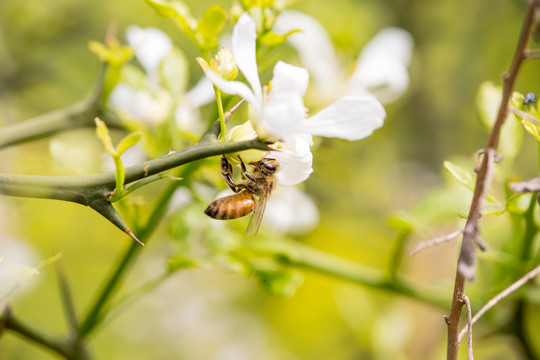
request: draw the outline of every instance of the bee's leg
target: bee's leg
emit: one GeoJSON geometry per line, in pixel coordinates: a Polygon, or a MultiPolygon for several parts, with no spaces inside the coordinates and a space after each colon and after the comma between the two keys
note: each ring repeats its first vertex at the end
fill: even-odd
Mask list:
{"type": "Polygon", "coordinates": [[[223,176],[226,183],[235,193],[239,192],[243,187],[242,184],[236,184],[233,179],[232,176],[232,167],[226,158],[224,154],[221,160],[222,176],[223,176]]]}
{"type": "Polygon", "coordinates": [[[247,171],[245,164],[241,158],[239,154],[238,157],[238,158],[240,162],[241,166],[242,175],[244,176],[250,180],[255,182],[256,181],[254,177],[249,173],[247,171]]]}

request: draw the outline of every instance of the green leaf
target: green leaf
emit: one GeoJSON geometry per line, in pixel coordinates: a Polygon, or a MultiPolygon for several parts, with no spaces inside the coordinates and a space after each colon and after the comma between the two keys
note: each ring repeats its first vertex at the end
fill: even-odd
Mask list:
{"type": "Polygon", "coordinates": [[[179,1],[157,0],[144,0],[161,16],[173,20],[184,34],[190,38],[193,41],[197,43],[194,31],[197,26],[197,21],[190,15],[189,8],[183,3],[179,1]]]}
{"type": "MultiPolygon", "coordinates": [[[[489,131],[495,122],[502,98],[502,88],[497,86],[490,82],[485,82],[480,86],[476,101],[477,112],[481,121],[489,131]]],[[[512,159],[516,156],[520,149],[522,144],[522,132],[514,114],[510,113],[505,120],[504,126],[499,143],[499,152],[503,154],[506,159],[512,159]]],[[[510,101],[513,104],[522,103],[523,94],[514,93],[510,101]]]]}
{"type": "Polygon", "coordinates": [[[259,280],[264,289],[274,296],[289,297],[293,295],[298,287],[303,281],[303,276],[300,272],[280,271],[258,271],[257,274],[259,280]]]}
{"type": "Polygon", "coordinates": [[[128,61],[132,58],[134,53],[132,48],[128,46],[122,46],[117,39],[112,39],[106,44],[94,41],[90,41],[88,44],[89,49],[99,57],[102,61],[106,61],[112,65],[121,65],[128,61]]]}
{"type": "Polygon", "coordinates": [[[196,261],[183,255],[178,254],[171,257],[167,260],[167,270],[170,274],[171,273],[181,269],[197,266],[198,265],[196,261]]]}
{"type": "Polygon", "coordinates": [[[180,98],[184,93],[187,85],[188,77],[188,63],[183,53],[178,48],[174,47],[172,51],[167,54],[162,61],[160,67],[160,73],[164,86],[170,91],[174,98],[180,98]]]}
{"type": "Polygon", "coordinates": [[[522,124],[527,131],[534,136],[538,143],[540,143],[540,134],[539,134],[537,126],[532,122],[526,119],[522,119],[522,124]]]}
{"type": "Polygon", "coordinates": [[[117,155],[119,156],[123,154],[126,150],[133,146],[141,139],[142,133],[141,131],[137,131],[129,134],[123,138],[120,142],[117,147],[117,155]]]}
{"type": "Polygon", "coordinates": [[[504,204],[497,202],[485,202],[482,206],[480,210],[481,214],[484,215],[501,215],[505,213],[506,211],[506,207],[504,204]]]}
{"type": "Polygon", "coordinates": [[[476,106],[479,117],[482,123],[487,129],[491,129],[494,123],[501,100],[502,94],[502,88],[494,85],[492,82],[485,82],[480,85],[476,101],[476,106]]]}
{"type": "Polygon", "coordinates": [[[147,76],[143,70],[136,66],[131,64],[125,64],[121,69],[120,80],[134,89],[140,90],[141,89],[146,89],[148,86],[147,80],[147,76]]]}
{"type": "Polygon", "coordinates": [[[112,142],[109,131],[106,125],[103,121],[96,117],[95,119],[96,127],[96,133],[98,137],[102,142],[107,152],[109,152],[113,157],[117,154],[116,150],[113,145],[112,142]]]}
{"type": "Polygon", "coordinates": [[[221,32],[226,21],[226,13],[222,6],[218,5],[213,5],[206,9],[202,17],[197,26],[196,31],[203,39],[203,43],[199,45],[205,49],[212,49],[218,47],[218,42],[217,37],[221,32]]]}
{"type": "MultiPolygon", "coordinates": [[[[444,166],[456,180],[465,186],[472,191],[474,191],[476,184],[476,176],[470,172],[453,163],[449,161],[444,161],[444,166]]],[[[494,204],[500,204],[500,202],[488,191],[486,195],[486,200],[494,204]]]]}
{"type": "Polygon", "coordinates": [[[273,32],[268,32],[264,34],[261,38],[261,43],[270,47],[274,47],[280,45],[286,41],[288,37],[295,33],[300,32],[302,31],[298,29],[295,29],[283,35],[273,32]]]}
{"type": "Polygon", "coordinates": [[[443,165],[450,173],[456,180],[468,188],[472,191],[474,191],[475,183],[476,182],[475,177],[472,173],[449,161],[444,161],[443,165]]]}

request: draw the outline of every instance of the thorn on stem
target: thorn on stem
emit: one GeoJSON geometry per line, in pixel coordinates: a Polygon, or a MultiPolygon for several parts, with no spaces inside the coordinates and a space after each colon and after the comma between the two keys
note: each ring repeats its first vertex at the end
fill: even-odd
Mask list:
{"type": "Polygon", "coordinates": [[[128,229],[127,231],[126,229],[126,233],[134,240],[142,246],[144,247],[145,246],[144,243],[143,243],[134,235],[132,231],[128,229]]]}
{"type": "Polygon", "coordinates": [[[446,324],[449,325],[450,325],[451,321],[449,316],[445,315],[444,314],[443,318],[446,324]]]}

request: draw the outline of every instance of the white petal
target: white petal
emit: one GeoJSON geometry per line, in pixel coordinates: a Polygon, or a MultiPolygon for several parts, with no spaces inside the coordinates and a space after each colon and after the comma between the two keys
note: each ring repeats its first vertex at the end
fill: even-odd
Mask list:
{"type": "Polygon", "coordinates": [[[278,151],[272,151],[267,157],[276,159],[280,164],[280,169],[276,175],[279,185],[294,185],[306,180],[313,171],[312,166],[313,156],[310,150],[311,137],[305,134],[296,136],[286,141],[276,144],[281,145],[282,149],[278,151]]]}
{"type": "Polygon", "coordinates": [[[400,62],[406,66],[410,64],[414,42],[412,37],[406,30],[395,27],[390,27],[382,30],[374,36],[372,40],[365,46],[358,60],[360,62],[367,58],[389,58],[400,62]]]}
{"type": "Polygon", "coordinates": [[[261,112],[261,107],[262,105],[260,101],[258,101],[255,95],[251,89],[245,84],[241,82],[237,81],[229,81],[224,79],[208,68],[205,72],[205,75],[223,92],[227,94],[234,95],[238,95],[243,98],[255,107],[258,114],[261,112]]]}
{"type": "Polygon", "coordinates": [[[389,103],[398,99],[406,90],[409,84],[409,76],[406,66],[401,62],[388,58],[367,58],[358,64],[356,71],[351,78],[350,89],[349,93],[357,93],[366,89],[370,92],[380,101],[385,104],[389,103]]]}
{"type": "Polygon", "coordinates": [[[285,139],[291,138],[294,134],[298,133],[300,127],[305,118],[305,108],[303,102],[302,96],[295,93],[282,93],[275,96],[265,104],[259,121],[265,130],[275,137],[285,139]]]}
{"type": "Polygon", "coordinates": [[[135,51],[135,55],[147,73],[151,73],[157,70],[162,60],[172,49],[172,42],[166,34],[155,28],[148,28],[144,29],[137,26],[129,26],[126,30],[126,37],[129,44],[135,51]]]}
{"type": "Polygon", "coordinates": [[[196,108],[203,106],[215,100],[215,93],[213,89],[212,84],[208,77],[202,77],[193,88],[186,93],[186,97],[191,104],[196,108]]]}
{"type": "Polygon", "coordinates": [[[348,140],[358,140],[368,136],[376,129],[382,126],[385,118],[385,111],[381,104],[372,96],[367,95],[365,96],[347,96],[340,99],[304,122],[302,130],[312,135],[341,138],[348,140]]]}
{"type": "Polygon", "coordinates": [[[119,83],[113,90],[109,99],[111,106],[116,110],[127,116],[133,120],[137,120],[152,125],[158,124],[164,121],[170,113],[172,105],[172,100],[166,92],[160,91],[154,96],[149,92],[145,90],[137,90],[123,83],[119,83]]]}
{"type": "Polygon", "coordinates": [[[3,241],[0,241],[0,306],[4,306],[4,300],[14,300],[13,297],[21,294],[21,290],[28,290],[29,280],[39,273],[35,267],[39,262],[39,256],[34,249],[30,245],[25,243],[21,240],[14,238],[4,233],[0,233],[0,237],[3,241]]]}
{"type": "Polygon", "coordinates": [[[325,29],[318,21],[307,15],[297,11],[286,11],[279,15],[274,26],[276,32],[284,34],[290,31],[298,29],[302,32],[294,33],[287,39],[298,51],[303,65],[309,70],[317,83],[327,89],[335,90],[341,77],[340,65],[334,49],[333,43],[325,29]]]}
{"type": "Polygon", "coordinates": [[[305,95],[309,82],[309,74],[307,70],[303,68],[291,65],[281,61],[278,61],[273,70],[272,87],[272,93],[280,94],[288,92],[295,93],[301,96],[305,95]]]}
{"type": "Polygon", "coordinates": [[[180,131],[192,134],[199,135],[203,133],[204,127],[203,122],[201,121],[199,112],[197,108],[192,105],[189,101],[182,101],[176,108],[174,112],[175,123],[177,127],[180,131]]]}
{"type": "Polygon", "coordinates": [[[238,67],[250,85],[257,100],[260,104],[262,101],[262,96],[261,87],[256,60],[256,25],[253,19],[247,13],[243,13],[240,17],[234,27],[232,38],[232,51],[238,67]]]}
{"type": "Polygon", "coordinates": [[[264,224],[276,231],[293,235],[303,235],[309,232],[315,228],[319,221],[319,213],[317,208],[312,199],[303,192],[294,186],[288,186],[286,187],[279,187],[269,200],[266,209],[263,220],[264,224]]]}

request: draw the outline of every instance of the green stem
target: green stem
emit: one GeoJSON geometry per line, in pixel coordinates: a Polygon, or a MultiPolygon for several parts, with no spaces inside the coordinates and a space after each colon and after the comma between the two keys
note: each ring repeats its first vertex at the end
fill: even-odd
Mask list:
{"type": "MultiPolygon", "coordinates": [[[[109,277],[100,293],[96,299],[79,327],[79,333],[81,337],[87,336],[103,318],[102,311],[110,299],[124,277],[131,264],[139,253],[141,249],[137,243],[131,243],[112,273],[109,277]]],[[[147,222],[138,232],[140,240],[147,243],[151,235],[164,215],[169,201],[172,196],[179,185],[178,183],[172,183],[165,191],[147,222]]]]}
{"type": "MultiPolygon", "coordinates": [[[[101,321],[104,317],[102,314],[103,309],[109,301],[114,292],[120,283],[132,262],[134,262],[141,249],[136,243],[132,243],[121,258],[118,264],[106,282],[103,288],[86,315],[79,328],[79,333],[81,337],[87,336],[101,321]]],[[[186,180],[183,183],[175,182],[169,185],[159,200],[150,217],[144,226],[137,230],[142,240],[147,242],[155,229],[164,216],[166,210],[170,200],[177,188],[182,184],[187,184],[191,175],[199,165],[196,163],[191,163],[184,169],[180,175],[186,180]]]]}
{"type": "Polygon", "coordinates": [[[527,260],[531,258],[532,254],[532,247],[534,239],[538,231],[538,227],[536,224],[534,217],[534,210],[536,206],[538,195],[537,191],[531,194],[530,203],[528,209],[524,214],[525,226],[525,231],[523,239],[523,243],[521,256],[521,260],[527,260]]]}
{"type": "MultiPolygon", "coordinates": [[[[115,172],[104,173],[104,174],[84,176],[49,176],[6,174],[0,174],[0,194],[22,197],[45,198],[69,201],[90,206],[92,201],[104,199],[115,186],[115,172]]],[[[257,140],[249,140],[240,142],[203,144],[194,146],[185,150],[145,162],[125,169],[125,185],[147,177],[203,158],[250,149],[268,150],[267,145],[257,140]]]]}
{"type": "Polygon", "coordinates": [[[398,231],[393,249],[391,255],[389,265],[389,278],[393,281],[398,280],[398,271],[403,260],[404,248],[407,240],[412,231],[409,227],[404,227],[398,231]]]}
{"type": "Polygon", "coordinates": [[[409,280],[405,280],[400,278],[388,279],[385,275],[383,271],[372,269],[350,261],[298,244],[279,242],[269,243],[255,242],[247,245],[247,248],[257,253],[275,256],[278,261],[285,265],[308,270],[349,281],[357,284],[374,288],[409,297],[435,306],[441,308],[446,308],[448,304],[447,296],[442,296],[439,290],[431,288],[426,288],[409,280]]]}
{"type": "Polygon", "coordinates": [[[25,338],[38,344],[67,358],[72,358],[68,344],[60,339],[56,339],[32,329],[25,324],[24,324],[14,316],[10,308],[6,307],[0,317],[0,330],[4,329],[8,329],[20,335],[25,338]]]}
{"type": "Polygon", "coordinates": [[[104,78],[108,68],[104,64],[96,83],[88,98],[62,109],[41,115],[25,121],[18,122],[0,129],[0,149],[10,146],[27,142],[55,134],[59,132],[75,128],[95,126],[94,118],[99,117],[106,122],[109,127],[122,128],[123,126],[121,122],[115,113],[106,109],[101,102],[101,96],[104,78]]]}
{"type": "Polygon", "coordinates": [[[214,85],[215,94],[219,116],[220,130],[220,139],[223,143],[226,132],[226,127],[224,114],[223,107],[220,90],[214,85]]]}

